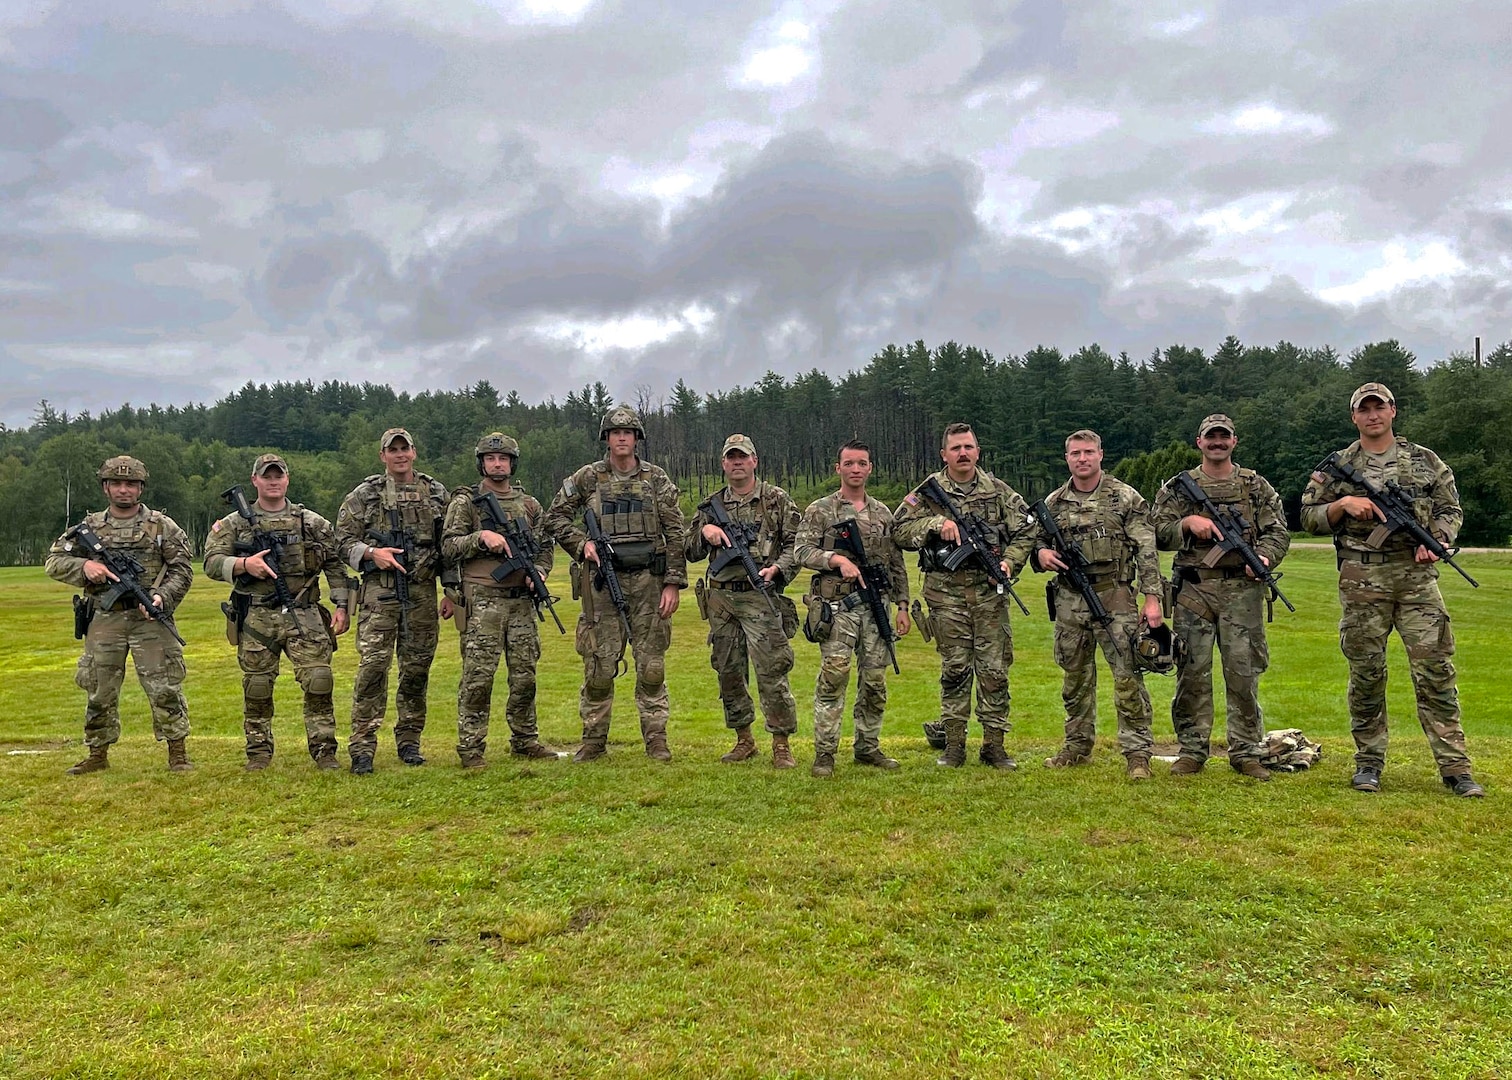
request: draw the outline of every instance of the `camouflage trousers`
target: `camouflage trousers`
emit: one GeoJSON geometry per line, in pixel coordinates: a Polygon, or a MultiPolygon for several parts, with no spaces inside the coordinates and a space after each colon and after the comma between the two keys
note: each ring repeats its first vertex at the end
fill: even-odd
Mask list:
{"type": "Polygon", "coordinates": [[[405,633],[400,635],[400,606],[394,601],[379,600],[372,596],[373,586],[365,582],[356,637],[359,661],[354,682],[349,753],[372,755],[376,749],[377,735],[386,710],[389,669],[397,652],[399,672],[395,697],[396,715],[394,734],[397,745],[418,744],[425,726],[429,675],[438,643],[439,622],[434,580],[413,585],[405,633]]]}
{"type": "MultiPolygon", "coordinates": [[[[797,707],[787,679],[795,658],[781,615],[773,613],[761,593],[711,587],[707,593],[711,665],[718,677],[719,692],[727,728],[738,730],[754,724],[755,706],[748,688],[750,670],[754,668],[758,694],[768,733],[793,735],[797,728],[797,707]]],[[[787,599],[774,594],[773,599],[780,612],[787,599]]]]}
{"type": "Polygon", "coordinates": [[[1453,658],[1455,643],[1449,616],[1437,585],[1437,568],[1406,561],[1368,565],[1348,560],[1341,562],[1339,584],[1341,605],[1340,644],[1349,666],[1348,703],[1358,766],[1384,768],[1388,741],[1386,697],[1387,671],[1386,646],[1393,627],[1397,631],[1407,654],[1419,719],[1441,775],[1455,775],[1469,771],[1470,761],[1461,724],[1453,658]]]}
{"type": "Polygon", "coordinates": [[[829,635],[820,645],[821,662],[816,681],[814,700],[814,736],[816,752],[834,753],[838,749],[853,654],[858,660],[857,694],[853,711],[854,725],[854,747],[857,752],[878,747],[887,698],[886,669],[889,663],[887,650],[869,610],[863,605],[847,611],[835,605],[829,635]]]}
{"type": "Polygon", "coordinates": [[[536,668],[542,651],[534,604],[528,596],[507,596],[505,590],[468,584],[465,588],[468,620],[461,641],[463,667],[458,692],[458,756],[481,755],[486,751],[493,688],[501,656],[507,664],[508,695],[505,707],[512,750],[519,750],[538,742],[536,707],[536,668]]]}
{"type": "MultiPolygon", "coordinates": [[[[663,579],[647,570],[618,574],[629,607],[630,643],[636,673],[635,698],[643,739],[655,734],[665,735],[669,713],[669,699],[665,682],[665,653],[671,641],[671,622],[660,617],[659,608],[663,579]]],[[[608,593],[594,586],[584,590],[584,609],[576,628],[576,649],[584,661],[585,679],[579,696],[584,740],[608,738],[616,678],[625,646],[624,630],[608,593]]],[[[584,577],[592,577],[591,565],[581,569],[584,577]]]]}
{"type": "Polygon", "coordinates": [[[1247,760],[1255,760],[1265,739],[1263,716],[1258,699],[1259,676],[1269,667],[1265,623],[1265,586],[1259,581],[1238,577],[1197,582],[1182,581],[1172,627],[1186,645],[1186,655],[1178,666],[1171,715],[1182,756],[1201,762],[1208,758],[1214,719],[1213,658],[1215,644],[1220,652],[1225,693],[1227,744],[1230,764],[1236,767],[1247,760]]]}
{"type": "Polygon", "coordinates": [[[161,623],[144,618],[134,610],[97,613],[91,621],[75,676],[76,684],[88,694],[84,728],[86,745],[91,747],[112,745],[120,739],[119,693],[124,680],[128,652],[132,658],[139,682],[150,703],[155,738],[160,741],[186,738],[190,730],[186,702],[182,689],[186,671],[181,647],[161,623]]]}
{"type": "Polygon", "coordinates": [[[308,749],[313,758],[335,753],[337,746],[333,701],[332,644],[319,608],[313,604],[282,613],[277,608],[253,606],[248,613],[238,647],[238,663],[243,673],[244,725],[248,758],[273,755],[274,686],[280,670],[280,654],[287,654],[303,693],[303,716],[308,749]]]}
{"type": "Polygon", "coordinates": [[[972,688],[975,681],[977,719],[984,730],[1011,730],[1009,670],[1014,659],[1008,597],[986,582],[984,575],[977,574],[979,581],[963,583],[951,580],[949,575],[931,573],[925,583],[924,595],[941,664],[940,687],[940,718],[948,726],[952,720],[969,725],[972,706],[972,688]]]}
{"type": "Polygon", "coordinates": [[[1152,705],[1140,671],[1134,666],[1130,640],[1139,632],[1140,616],[1133,590],[1129,585],[1120,585],[1098,595],[1114,622],[1106,630],[1094,621],[1084,600],[1077,591],[1057,586],[1055,599],[1054,658],[1064,672],[1062,696],[1066,712],[1065,743],[1073,752],[1090,753],[1095,740],[1097,669],[1096,652],[1099,644],[1113,674],[1119,750],[1125,755],[1148,754],[1152,747],[1152,705]]]}

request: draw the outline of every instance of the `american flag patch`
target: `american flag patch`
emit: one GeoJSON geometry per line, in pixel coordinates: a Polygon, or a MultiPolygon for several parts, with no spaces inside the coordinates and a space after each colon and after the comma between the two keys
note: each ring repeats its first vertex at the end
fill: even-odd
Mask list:
{"type": "Polygon", "coordinates": [[[216,532],[220,531],[221,527],[221,520],[216,520],[212,525],[212,532],[216,532]]]}
{"type": "Polygon", "coordinates": [[[916,507],[920,504],[916,493],[911,492],[902,500],[908,505],[916,507]]]}
{"type": "Polygon", "coordinates": [[[1315,471],[1311,475],[1312,480],[1320,485],[1325,485],[1328,479],[1326,475],[1320,472],[1315,471]]]}

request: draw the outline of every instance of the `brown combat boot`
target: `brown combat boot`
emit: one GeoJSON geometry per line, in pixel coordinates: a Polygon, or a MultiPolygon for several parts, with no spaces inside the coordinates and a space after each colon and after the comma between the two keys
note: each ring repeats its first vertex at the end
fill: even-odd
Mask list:
{"type": "Polygon", "coordinates": [[[1170,769],[1170,774],[1178,776],[1185,775],[1192,775],[1202,772],[1206,762],[1185,756],[1179,757],[1170,769]]]}
{"type": "Polygon", "coordinates": [[[602,738],[593,739],[585,738],[580,746],[573,756],[573,761],[577,763],[584,763],[593,761],[605,756],[607,752],[606,739],[602,738]]]}
{"type": "Polygon", "coordinates": [[[244,767],[244,771],[251,772],[261,771],[269,768],[271,761],[271,754],[249,754],[247,761],[244,767]]]}
{"type": "Polygon", "coordinates": [[[662,762],[669,762],[673,759],[664,734],[659,732],[646,736],[645,741],[645,751],[648,758],[662,762]]]}
{"type": "Polygon", "coordinates": [[[979,757],[982,763],[999,770],[1007,771],[1016,770],[1016,763],[1012,756],[1007,753],[1004,747],[1004,732],[999,729],[983,729],[983,741],[979,753],[979,757]]]}
{"type": "Polygon", "coordinates": [[[833,776],[834,770],[834,754],[830,752],[820,752],[816,754],[815,760],[811,768],[811,776],[817,778],[829,778],[833,776]]]}
{"type": "Polygon", "coordinates": [[[965,745],[967,725],[965,719],[944,721],[946,742],[945,752],[935,761],[938,766],[958,768],[964,766],[966,753],[965,745]]]}
{"type": "Polygon", "coordinates": [[[459,752],[460,767],[465,770],[479,770],[485,768],[485,757],[482,751],[459,752]]]}
{"type": "Polygon", "coordinates": [[[751,731],[750,724],[736,729],[736,742],[733,748],[721,757],[721,761],[725,763],[736,763],[748,761],[758,756],[759,752],[751,731]]]}
{"type": "Polygon", "coordinates": [[[1065,745],[1054,755],[1043,762],[1045,766],[1051,768],[1066,768],[1075,767],[1087,764],[1090,759],[1090,753],[1078,750],[1069,745],[1065,745]]]}
{"type": "Polygon", "coordinates": [[[511,748],[511,756],[520,756],[528,759],[551,760],[558,759],[561,755],[556,751],[536,741],[517,748],[511,748]]]}
{"type": "Polygon", "coordinates": [[[787,769],[796,767],[796,762],[791,751],[787,734],[776,733],[772,737],[772,766],[776,769],[787,769]]]}
{"type": "Polygon", "coordinates": [[[887,755],[877,746],[869,746],[867,747],[855,747],[853,754],[853,759],[856,764],[871,766],[886,770],[898,769],[901,763],[887,755]]]}
{"type": "Polygon", "coordinates": [[[193,770],[195,766],[188,758],[184,738],[168,740],[168,770],[178,772],[184,772],[193,770]]]}
{"type": "Polygon", "coordinates": [[[314,764],[318,770],[327,771],[339,771],[341,767],[338,759],[334,750],[317,754],[314,758],[314,764]]]}
{"type": "Polygon", "coordinates": [[[108,769],[108,746],[104,745],[90,746],[88,756],[67,770],[67,775],[82,775],[108,769]]]}
{"type": "Polygon", "coordinates": [[[1234,766],[1236,771],[1245,776],[1263,782],[1269,782],[1272,778],[1272,773],[1257,761],[1252,759],[1248,759],[1234,766]]]}
{"type": "Polygon", "coordinates": [[[1148,754],[1137,753],[1127,756],[1126,776],[1132,781],[1139,781],[1151,779],[1150,758],[1148,754]]]}

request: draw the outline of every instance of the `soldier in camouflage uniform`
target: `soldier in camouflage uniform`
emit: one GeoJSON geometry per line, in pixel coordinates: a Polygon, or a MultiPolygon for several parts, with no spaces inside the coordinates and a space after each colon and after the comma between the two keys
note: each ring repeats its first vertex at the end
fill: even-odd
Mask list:
{"type": "Polygon", "coordinates": [[[266,769],[273,755],[274,689],[281,653],[288,656],[303,694],[303,715],[309,752],[319,769],[339,769],[333,700],[334,682],[331,663],[336,637],[347,630],[355,584],[347,579],[333,526],[319,515],[286,499],[289,468],[280,455],[262,454],[253,464],[252,483],[258,496],[251,507],[257,532],[275,538],[277,548],[253,546],[254,525],[234,511],[213,524],[205,548],[204,567],[208,577],[234,585],[228,605],[228,637],[234,641],[243,678],[247,771],[266,769]],[[335,610],[331,615],[320,605],[319,574],[325,572],[335,610]],[[283,580],[292,602],[286,611],[278,596],[275,578],[283,580]]]}
{"type": "Polygon", "coordinates": [[[545,517],[545,529],[576,563],[577,589],[583,600],[575,644],[585,663],[585,680],[579,697],[584,739],[573,760],[582,763],[605,755],[616,679],[627,644],[619,617],[596,572],[601,554],[576,522],[583,508],[591,506],[614,552],[614,565],[629,608],[630,645],[636,669],[635,697],[646,754],[657,761],[671,760],[665,736],[670,704],[665,683],[665,653],[671,640],[671,618],[688,583],[681,541],[684,523],[676,486],[662,469],[638,458],[637,443],[645,434],[639,415],[627,405],[617,405],[603,416],[599,438],[607,442],[607,456],[581,468],[563,483],[545,517]]]}
{"type": "MultiPolygon", "coordinates": [[[[1311,533],[1333,536],[1339,569],[1340,644],[1349,666],[1348,703],[1356,749],[1353,788],[1367,792],[1378,791],[1387,751],[1386,648],[1390,631],[1395,628],[1407,653],[1420,721],[1444,784],[1459,796],[1480,797],[1485,791],[1473,780],[1461,722],[1453,657],[1455,644],[1449,617],[1437,584],[1436,557],[1401,531],[1382,537],[1373,535],[1380,523],[1374,504],[1355,486],[1315,472],[1302,498],[1302,525],[1311,533]]],[[[1341,452],[1343,461],[1380,483],[1394,482],[1412,499],[1418,522],[1445,545],[1452,546],[1462,524],[1463,516],[1452,471],[1434,452],[1394,435],[1395,402],[1390,390],[1380,383],[1366,383],[1351,395],[1351,416],[1361,437],[1341,452]]]]}
{"type": "Polygon", "coordinates": [[[886,573],[885,597],[897,606],[895,631],[900,637],[909,631],[907,572],[900,551],[892,541],[893,515],[884,504],[867,494],[866,483],[872,471],[870,447],[853,440],[841,446],[835,470],[841,479],[840,491],[809,504],[796,535],[795,555],[799,564],[815,571],[805,603],[810,607],[809,626],[816,627],[822,656],[814,696],[815,758],[812,775],[823,778],[833,774],[853,653],[857,656],[859,671],[854,716],[854,762],[886,769],[898,768],[898,762],[881,751],[879,740],[887,697],[886,672],[890,659],[872,613],[864,603],[855,603],[864,584],[859,567],[848,554],[837,551],[836,524],[853,519],[859,527],[866,562],[886,573]]]}
{"type": "MultiPolygon", "coordinates": [[[[108,768],[108,750],[120,737],[118,701],[128,654],[132,657],[140,683],[150,703],[155,739],[167,742],[169,768],[175,772],[192,769],[184,746],[190,725],[182,686],[185,676],[182,648],[167,627],[126,597],[108,611],[93,609],[76,673],[76,684],[88,694],[84,740],[90,754],[67,771],[76,776],[108,768]]],[[[84,520],[108,549],[125,551],[143,566],[140,581],[166,613],[171,614],[186,594],[192,581],[192,561],[187,536],[169,516],[139,504],[149,475],[142,461],[121,455],[107,460],[97,473],[108,501],[107,510],[88,514],[84,520]]],[[[84,591],[87,606],[108,593],[114,574],[101,562],[86,557],[70,530],[52,544],[44,567],[48,576],[84,591]]]]}
{"type": "Polygon", "coordinates": [[[461,593],[456,611],[461,633],[463,666],[458,693],[458,754],[463,768],[481,768],[484,764],[494,681],[501,657],[506,661],[509,691],[504,713],[510,729],[511,753],[525,758],[554,760],[559,754],[539,742],[536,708],[536,668],[541,652],[537,615],[523,568],[497,581],[492,575],[503,559],[513,556],[505,537],[484,523],[485,496],[492,494],[504,515],[519,522],[535,539],[540,549],[533,562],[544,580],[553,566],[553,542],[544,529],[544,510],[536,499],[513,485],[511,478],[519,458],[518,441],[500,432],[483,435],[475,450],[480,481],[476,486],[456,488],[446,512],[442,546],[447,563],[461,566],[461,593]]]}
{"type": "Polygon", "coordinates": [[[445,584],[455,586],[455,571],[443,570],[440,543],[441,525],[449,496],[443,483],[415,470],[416,445],[405,428],[387,429],[380,439],[380,458],[386,472],[365,478],[345,499],[338,513],[336,532],[341,558],[361,575],[357,637],[359,664],[354,683],[349,750],[352,774],[370,774],[387,700],[388,672],[397,652],[399,668],[394,732],[399,760],[410,765],[424,765],[420,742],[425,723],[429,674],[438,642],[439,620],[452,617],[452,600],[443,598],[438,612],[435,582],[439,574],[445,584]],[[407,580],[409,607],[402,615],[396,592],[396,576],[402,572],[407,580]],[[396,532],[407,537],[413,554],[413,565],[403,564],[404,547],[394,545],[396,532]]]}
{"type": "MultiPolygon", "coordinates": [[[[1014,659],[1008,596],[996,588],[985,569],[971,561],[954,571],[944,570],[940,557],[962,541],[957,525],[918,488],[899,504],[893,537],[899,547],[920,552],[920,568],[924,572],[923,595],[928,604],[927,625],[941,659],[940,696],[946,747],[937,764],[954,767],[964,766],[973,680],[977,690],[977,717],[984,735],[978,758],[985,764],[1006,771],[1017,767],[1004,745],[1004,737],[1011,727],[1009,671],[1014,659]]],[[[945,467],[933,475],[963,513],[979,517],[991,529],[1001,570],[1011,578],[1021,571],[1031,551],[1027,504],[1016,491],[978,466],[980,450],[970,425],[954,422],[943,430],[941,454],[945,467]]]]}
{"type": "MultiPolygon", "coordinates": [[[[1215,643],[1220,651],[1226,695],[1226,722],[1229,763],[1234,770],[1262,782],[1272,775],[1257,759],[1266,735],[1258,695],[1259,676],[1268,668],[1265,602],[1268,587],[1253,576],[1237,553],[1229,552],[1210,566],[1207,561],[1222,533],[1172,479],[1157,494],[1153,515],[1158,547],[1176,552],[1173,569],[1174,630],[1187,646],[1178,663],[1175,694],[1171,706],[1173,726],[1181,748],[1171,773],[1181,775],[1200,773],[1209,755],[1214,715],[1212,660],[1215,643]]],[[[1250,526],[1245,540],[1271,569],[1278,565],[1289,549],[1290,541],[1281,498],[1267,481],[1252,470],[1237,466],[1231,458],[1238,441],[1231,418],[1217,413],[1200,422],[1196,443],[1204,461],[1188,473],[1216,506],[1227,508],[1250,526]]]]}
{"type": "MultiPolygon", "coordinates": [[[[1163,586],[1159,568],[1155,533],[1144,498],[1132,487],[1103,473],[1101,439],[1095,432],[1083,429],[1067,437],[1065,455],[1072,478],[1044,500],[1067,541],[1077,545],[1089,564],[1086,573],[1113,623],[1104,629],[1093,619],[1087,603],[1070,583],[1058,578],[1053,589],[1055,660],[1064,672],[1062,695],[1067,714],[1064,746],[1044,763],[1050,767],[1076,766],[1089,761],[1095,739],[1096,695],[1096,648],[1099,643],[1113,674],[1119,748],[1126,759],[1126,773],[1131,780],[1149,779],[1152,742],[1152,704],[1133,656],[1132,642],[1142,625],[1161,625],[1163,586]],[[1136,600],[1136,578],[1143,605],[1136,600]]],[[[1042,572],[1068,569],[1042,533],[1037,533],[1033,564],[1042,572]]]]}
{"type": "Polygon", "coordinates": [[[738,433],[725,440],[721,462],[728,484],[700,506],[687,531],[685,551],[689,563],[710,559],[717,548],[729,545],[729,536],[711,520],[711,503],[718,499],[734,524],[744,530],[750,552],[770,590],[771,604],[749,579],[738,559],[699,582],[700,603],[710,624],[711,667],[717,672],[726,725],[736,732],[736,744],[721,760],[728,763],[749,761],[759,753],[750,729],[756,716],[747,683],[749,670],[753,666],[767,731],[772,735],[772,765],[778,769],[796,766],[788,740],[796,730],[796,705],[787,678],[795,660],[790,640],[797,627],[796,607],[781,591],[797,572],[795,546],[800,516],[792,499],[782,489],[756,479],[758,460],[752,439],[738,433]]]}

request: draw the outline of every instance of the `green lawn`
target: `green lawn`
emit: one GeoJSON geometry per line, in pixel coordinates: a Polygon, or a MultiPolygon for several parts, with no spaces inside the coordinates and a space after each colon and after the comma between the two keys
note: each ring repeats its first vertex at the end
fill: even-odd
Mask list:
{"type": "MultiPolygon", "coordinates": [[[[937,713],[937,662],[915,633],[901,643],[884,744],[905,766],[889,775],[841,764],[833,782],[810,779],[809,707],[818,650],[798,639],[799,769],[777,774],[767,764],[720,766],[727,743],[692,595],[677,615],[670,669],[673,764],[657,766],[640,753],[628,679],[621,682],[610,758],[590,766],[511,762],[498,694],[490,769],[463,774],[453,752],[458,649],[449,625],[434,673],[425,769],[399,766],[386,729],[375,776],[317,773],[305,752],[292,675],[279,679],[276,760],[266,774],[241,773],[240,681],[217,607],[225,586],[199,580],[179,618],[187,649],[195,773],[169,775],[134,677],[123,690],[123,736],[107,773],[73,779],[82,719],[67,591],[32,568],[0,571],[0,750],[0,805],[0,1074],[7,1077],[286,1076],[1271,1076],[1492,1077],[1512,1075],[1512,909],[1505,875],[1512,824],[1512,704],[1499,678],[1512,598],[1512,555],[1467,556],[1480,591],[1447,574],[1470,748],[1489,798],[1456,801],[1442,791],[1414,716],[1403,656],[1393,641],[1391,706],[1396,738],[1380,796],[1354,794],[1330,552],[1295,551],[1283,583],[1299,613],[1278,612],[1263,695],[1270,727],[1299,726],[1326,745],[1317,769],[1260,786],[1213,765],[1199,777],[1129,785],[1108,738],[1091,768],[1054,773],[1037,765],[1059,743],[1059,685],[1037,576],[1022,583],[1034,618],[1017,620],[1012,750],[1024,765],[1017,773],[935,769],[918,727],[937,713]]],[[[566,749],[575,744],[578,658],[548,622],[539,701],[543,736],[566,749]]],[[[338,717],[344,729],[355,657],[347,636],[338,655],[338,717]]],[[[1170,743],[1169,681],[1151,678],[1158,741],[1170,743]]]]}

